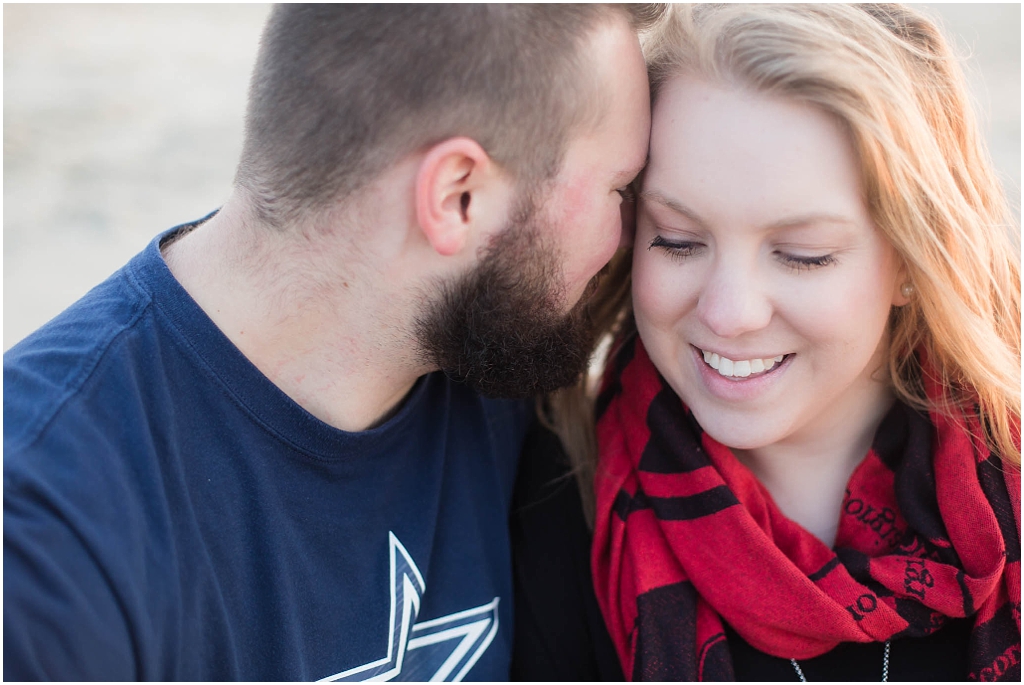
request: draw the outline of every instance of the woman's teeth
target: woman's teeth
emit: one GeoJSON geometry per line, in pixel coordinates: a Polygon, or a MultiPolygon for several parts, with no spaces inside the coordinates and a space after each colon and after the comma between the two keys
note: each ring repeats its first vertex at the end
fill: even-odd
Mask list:
{"type": "Polygon", "coordinates": [[[757,359],[735,361],[707,351],[702,350],[704,361],[721,375],[728,377],[746,377],[754,374],[771,370],[776,364],[781,362],[786,355],[780,355],[773,358],[757,359]]]}

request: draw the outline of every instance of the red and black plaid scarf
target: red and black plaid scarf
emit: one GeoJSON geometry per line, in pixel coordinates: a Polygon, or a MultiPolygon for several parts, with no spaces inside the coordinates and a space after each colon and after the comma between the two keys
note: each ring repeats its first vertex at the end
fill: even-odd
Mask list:
{"type": "Polygon", "coordinates": [[[969,648],[971,679],[1020,681],[1020,472],[1004,464],[970,435],[981,435],[978,429],[935,414],[929,418],[897,401],[879,428],[871,450],[850,479],[833,550],[781,513],[762,484],[728,450],[703,432],[689,411],[658,373],[636,337],[617,354],[598,404],[600,457],[596,482],[597,518],[592,562],[597,597],[626,674],[634,680],[734,680],[723,620],[755,648],[778,657],[804,659],[825,653],[841,642],[868,642],[931,634],[953,617],[974,616],[969,648]]]}

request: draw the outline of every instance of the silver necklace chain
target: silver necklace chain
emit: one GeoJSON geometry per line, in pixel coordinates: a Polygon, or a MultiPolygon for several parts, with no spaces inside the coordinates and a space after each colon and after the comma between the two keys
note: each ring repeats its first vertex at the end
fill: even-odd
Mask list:
{"type": "MultiPolygon", "coordinates": [[[[889,667],[890,647],[891,641],[887,640],[885,643],[884,650],[883,665],[881,682],[888,682],[888,677],[889,667]]],[[[790,661],[795,671],[799,678],[800,682],[808,682],[801,668],[796,659],[791,658],[790,661]]]]}

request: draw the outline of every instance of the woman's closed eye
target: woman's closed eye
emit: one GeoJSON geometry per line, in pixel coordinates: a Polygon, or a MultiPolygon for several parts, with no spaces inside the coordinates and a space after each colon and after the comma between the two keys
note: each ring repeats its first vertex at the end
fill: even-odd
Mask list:
{"type": "Polygon", "coordinates": [[[680,259],[696,255],[701,250],[706,246],[702,243],[694,241],[671,241],[661,236],[655,236],[650,242],[648,246],[648,250],[657,248],[665,252],[669,255],[680,259]]]}
{"type": "MultiPolygon", "coordinates": [[[[785,266],[796,271],[807,271],[832,265],[837,263],[836,255],[832,253],[820,255],[802,255],[776,250],[773,255],[785,266]]],[[[706,246],[701,242],[689,240],[670,240],[660,235],[655,237],[648,243],[648,250],[658,248],[673,257],[681,259],[697,255],[706,246]]]]}
{"type": "Polygon", "coordinates": [[[805,271],[819,268],[835,264],[837,261],[835,254],[829,254],[810,256],[793,254],[780,251],[774,253],[784,265],[797,271],[805,271]]]}

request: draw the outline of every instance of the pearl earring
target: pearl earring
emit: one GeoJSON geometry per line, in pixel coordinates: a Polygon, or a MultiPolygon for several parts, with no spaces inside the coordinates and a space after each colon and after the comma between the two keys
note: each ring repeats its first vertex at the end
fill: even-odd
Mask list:
{"type": "Polygon", "coordinates": [[[901,291],[902,296],[906,298],[910,298],[914,293],[914,287],[911,283],[907,282],[901,286],[901,291]]]}

